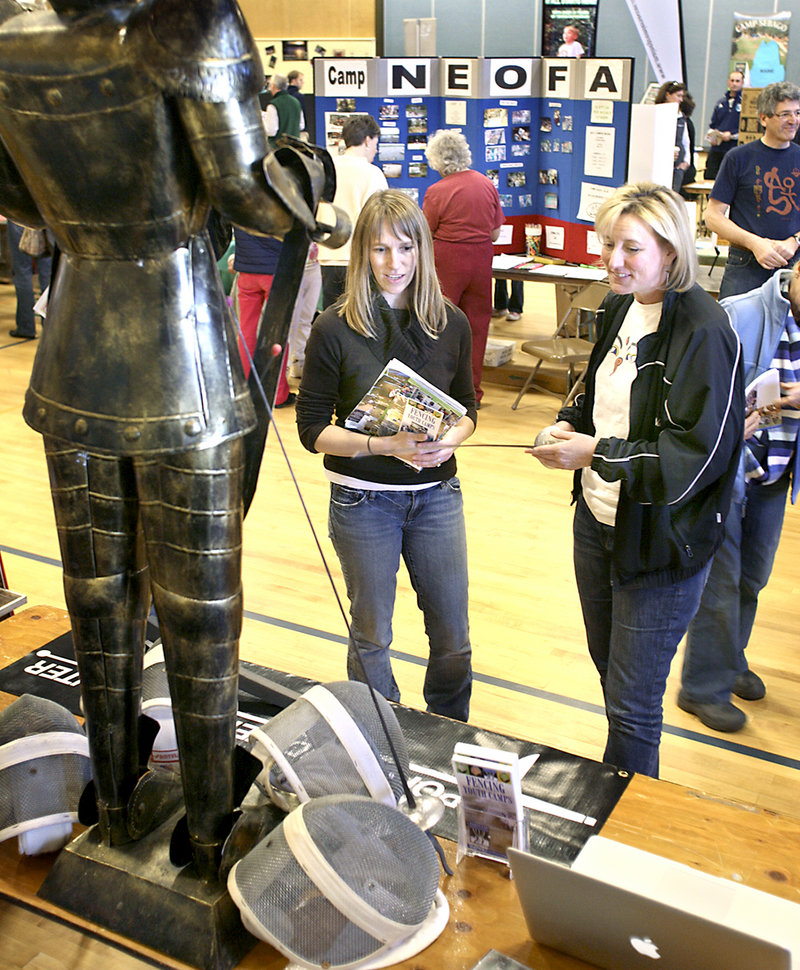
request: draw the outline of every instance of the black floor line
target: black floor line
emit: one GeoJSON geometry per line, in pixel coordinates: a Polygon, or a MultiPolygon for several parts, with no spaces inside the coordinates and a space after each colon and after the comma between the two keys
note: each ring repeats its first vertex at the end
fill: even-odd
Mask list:
{"type": "MultiPolygon", "coordinates": [[[[674,726],[664,722],[663,733],[763,761],[780,765],[800,771],[800,760],[781,755],[734,741],[726,737],[701,733],[674,726]]],[[[474,681],[502,688],[511,692],[525,695],[605,717],[605,712],[602,706],[490,675],[473,672],[474,681]]],[[[346,645],[347,637],[253,611],[244,610],[244,616],[253,621],[333,642],[346,645]]],[[[42,556],[6,546],[0,545],[0,552],[60,568],[60,560],[42,556]]],[[[426,660],[400,651],[391,650],[391,658],[425,667],[426,660]]]]}

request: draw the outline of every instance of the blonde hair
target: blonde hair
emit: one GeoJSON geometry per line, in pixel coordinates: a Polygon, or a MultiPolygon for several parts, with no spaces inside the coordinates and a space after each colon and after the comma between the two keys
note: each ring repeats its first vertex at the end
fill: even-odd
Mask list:
{"type": "Polygon", "coordinates": [[[352,237],[350,261],[347,268],[345,292],[338,305],[340,314],[354,331],[366,337],[375,337],[374,322],[379,289],[373,275],[370,262],[370,252],[384,225],[397,237],[405,236],[413,240],[417,257],[414,275],[408,286],[409,308],[426,334],[436,340],[447,324],[446,305],[435,271],[432,239],[428,225],[420,207],[405,194],[396,190],[384,190],[373,194],[366,202],[358,218],[352,237]]]}
{"type": "Polygon", "coordinates": [[[620,216],[627,215],[633,216],[645,223],[655,236],[662,248],[671,248],[675,254],[675,258],[668,271],[665,289],[683,293],[693,286],[696,279],[697,257],[693,231],[684,200],[676,193],[665,186],[647,182],[639,182],[621,186],[600,207],[595,218],[595,230],[602,239],[609,236],[620,216]]]}

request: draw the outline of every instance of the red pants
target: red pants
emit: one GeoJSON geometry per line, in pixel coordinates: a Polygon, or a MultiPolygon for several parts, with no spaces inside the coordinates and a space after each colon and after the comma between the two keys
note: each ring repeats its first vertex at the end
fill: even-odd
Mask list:
{"type": "Polygon", "coordinates": [[[472,334],[472,369],[476,400],[481,401],[483,392],[480,386],[484,356],[491,318],[492,304],[492,268],[493,246],[492,242],[467,244],[434,240],[434,250],[436,270],[444,295],[467,315],[472,334]]]}
{"type": "MultiPolygon", "coordinates": [[[[268,274],[239,273],[237,280],[239,311],[239,323],[249,355],[240,344],[240,353],[246,378],[250,375],[251,359],[255,351],[259,325],[262,312],[271,288],[275,276],[268,274]]],[[[287,356],[284,348],[283,360],[275,397],[274,404],[278,405],[285,402],[290,392],[286,377],[287,356]]]]}

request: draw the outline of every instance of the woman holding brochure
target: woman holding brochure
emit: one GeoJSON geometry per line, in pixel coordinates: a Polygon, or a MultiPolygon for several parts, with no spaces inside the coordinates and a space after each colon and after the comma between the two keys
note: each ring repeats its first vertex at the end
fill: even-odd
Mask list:
{"type": "Polygon", "coordinates": [[[595,225],[611,290],[598,313],[598,338],[588,366],[585,394],[559,412],[556,424],[549,429],[551,439],[530,452],[548,468],[574,470],[574,567],[590,653],[602,685],[609,728],[604,760],[629,771],[658,776],[663,697],[672,657],[697,609],[713,555],[723,538],[738,465],[744,402],[739,343],[723,309],[695,283],[696,259],[693,234],[682,198],[664,186],[642,183],[621,186],[598,210],[595,225]]]}
{"type": "Polygon", "coordinates": [[[460,485],[456,475],[455,448],[473,433],[477,416],[471,370],[471,336],[466,315],[443,298],[435,272],[430,231],[419,207],[402,193],[390,190],[373,194],[363,208],[354,231],[344,296],[317,319],[310,335],[296,412],[300,438],[307,450],[324,453],[324,470],[331,484],[328,530],[341,564],[351,608],[351,630],[347,666],[349,679],[363,680],[355,651],[359,653],[374,687],[390,700],[399,701],[400,693],[392,672],[389,655],[397,573],[402,555],[424,616],[429,643],[429,658],[423,692],[429,711],[467,721],[472,680],[468,617],[466,541],[460,485]],[[383,430],[370,436],[344,426],[354,410],[360,422],[365,407],[363,400],[390,361],[399,361],[465,410],[439,442],[423,432],[383,430]]]}

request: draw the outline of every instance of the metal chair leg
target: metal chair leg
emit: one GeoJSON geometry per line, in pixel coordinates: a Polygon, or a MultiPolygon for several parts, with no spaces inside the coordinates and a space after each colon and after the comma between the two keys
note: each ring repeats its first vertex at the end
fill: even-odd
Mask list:
{"type": "Polygon", "coordinates": [[[516,410],[520,401],[530,386],[534,379],[536,374],[542,363],[541,358],[539,360],[534,368],[529,374],[523,386],[519,392],[517,397],[511,406],[512,410],[516,410]]]}

